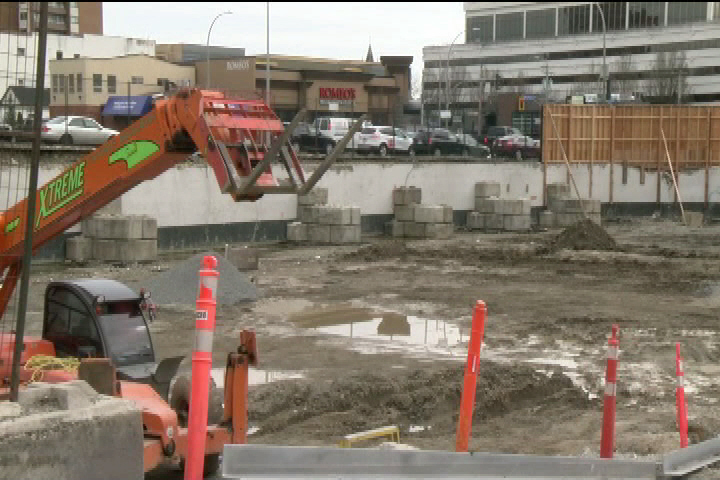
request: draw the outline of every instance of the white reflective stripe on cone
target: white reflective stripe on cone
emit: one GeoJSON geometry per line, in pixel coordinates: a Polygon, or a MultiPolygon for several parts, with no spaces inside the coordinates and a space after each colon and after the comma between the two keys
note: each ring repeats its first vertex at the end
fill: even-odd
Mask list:
{"type": "Polygon", "coordinates": [[[684,374],[684,369],[683,360],[679,360],[678,363],[678,368],[682,375],[683,372],[684,374]]]}
{"type": "Polygon", "coordinates": [[[212,352],[213,339],[214,332],[211,330],[201,329],[197,329],[195,337],[194,351],[203,352],[212,352]]]}
{"type": "Polygon", "coordinates": [[[618,357],[618,347],[613,346],[609,346],[608,349],[607,354],[607,358],[610,359],[617,359],[618,357]]]}
{"type": "Polygon", "coordinates": [[[211,290],[212,294],[211,299],[216,300],[217,294],[218,276],[204,276],[200,275],[199,278],[198,290],[197,293],[196,298],[199,298],[201,287],[203,287],[211,290]]]}
{"type": "Polygon", "coordinates": [[[684,377],[685,376],[681,375],[677,377],[677,387],[684,387],[684,377]]]}
{"type": "Polygon", "coordinates": [[[605,386],[605,395],[610,396],[616,396],[616,385],[617,384],[608,382],[605,386]]]}

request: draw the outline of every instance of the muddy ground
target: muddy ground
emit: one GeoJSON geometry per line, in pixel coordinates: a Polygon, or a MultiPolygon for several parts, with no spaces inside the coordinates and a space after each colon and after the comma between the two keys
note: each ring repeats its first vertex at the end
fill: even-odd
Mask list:
{"type": "MultiPolygon", "coordinates": [[[[257,332],[260,364],[253,376],[250,397],[251,443],[302,445],[334,445],[347,433],[393,424],[400,426],[402,442],[424,449],[453,450],[472,307],[478,299],[486,301],[488,312],[470,449],[478,451],[554,455],[599,456],[606,347],[612,324],[619,325],[620,358],[618,373],[616,456],[631,457],[657,456],[680,446],[675,421],[675,342],[683,346],[692,443],[720,434],[720,349],[720,226],[690,229],[666,220],[642,219],[604,225],[618,247],[609,251],[557,249],[552,241],[559,231],[524,234],[457,233],[450,241],[401,241],[369,236],[361,247],[300,247],[284,244],[262,245],[259,271],[250,272],[262,295],[256,303],[219,307],[213,366],[222,368],[226,352],[233,350],[240,329],[253,327],[257,332]]],[[[175,253],[154,264],[133,267],[81,266],[40,266],[32,276],[29,333],[39,333],[44,285],[53,278],[103,276],[117,279],[136,289],[184,257],[175,253]]],[[[162,306],[151,328],[158,358],[191,351],[194,324],[189,307],[162,306]]]]}

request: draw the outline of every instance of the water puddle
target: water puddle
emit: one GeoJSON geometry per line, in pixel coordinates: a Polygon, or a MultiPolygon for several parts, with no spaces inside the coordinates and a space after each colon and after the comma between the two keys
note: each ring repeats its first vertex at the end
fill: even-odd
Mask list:
{"type": "Polygon", "coordinates": [[[344,337],[352,342],[353,348],[364,353],[374,353],[400,350],[410,352],[416,351],[441,350],[454,355],[462,355],[468,340],[468,329],[463,329],[454,324],[440,320],[433,320],[365,307],[359,307],[347,304],[308,308],[289,317],[290,321],[298,327],[333,336],[344,337]]]}
{"type": "MultiPolygon", "coordinates": [[[[305,378],[304,372],[295,371],[263,370],[250,367],[249,372],[249,377],[248,382],[250,386],[266,384],[278,381],[305,378]]],[[[224,374],[225,370],[222,366],[221,368],[213,368],[211,371],[211,376],[218,388],[224,388],[224,374]]]]}

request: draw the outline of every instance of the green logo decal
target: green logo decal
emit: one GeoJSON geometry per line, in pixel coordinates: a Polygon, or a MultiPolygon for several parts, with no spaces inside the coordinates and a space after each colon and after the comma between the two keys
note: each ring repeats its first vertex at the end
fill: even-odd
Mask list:
{"type": "Polygon", "coordinates": [[[6,234],[10,233],[16,229],[20,222],[20,218],[16,217],[15,219],[10,222],[5,226],[5,230],[4,230],[6,234]]]}
{"type": "Polygon", "coordinates": [[[109,161],[110,165],[116,162],[125,160],[127,163],[128,169],[131,169],[158,151],[159,151],[159,147],[154,142],[143,140],[138,141],[134,141],[124,146],[116,151],[110,156],[109,161]]]}
{"type": "Polygon", "coordinates": [[[65,173],[63,176],[56,179],[40,191],[40,210],[37,216],[36,227],[37,228],[41,220],[51,215],[83,194],[84,190],[84,172],[85,162],[82,162],[73,169],[65,173]]]}

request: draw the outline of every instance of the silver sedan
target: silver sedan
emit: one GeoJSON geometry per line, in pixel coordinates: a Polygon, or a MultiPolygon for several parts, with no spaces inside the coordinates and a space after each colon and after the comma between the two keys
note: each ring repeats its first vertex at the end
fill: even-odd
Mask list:
{"type": "Polygon", "coordinates": [[[104,143],[110,138],[118,134],[118,131],[104,127],[91,118],[78,116],[60,116],[49,120],[43,124],[41,132],[41,137],[43,141],[70,145],[74,144],[97,145],[104,143]]]}

